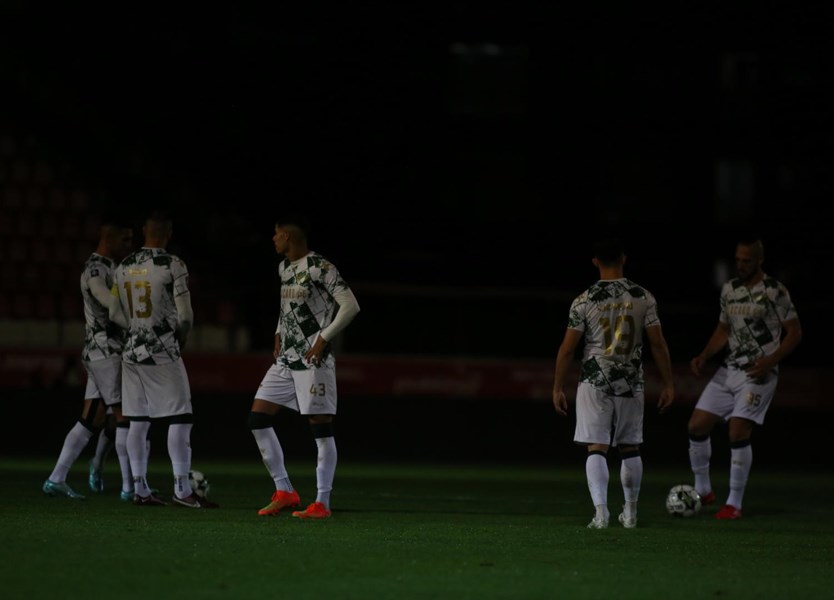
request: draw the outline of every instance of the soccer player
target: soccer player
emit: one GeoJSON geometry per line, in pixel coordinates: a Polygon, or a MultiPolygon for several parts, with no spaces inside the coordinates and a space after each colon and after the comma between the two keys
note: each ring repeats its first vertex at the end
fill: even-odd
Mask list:
{"type": "MultiPolygon", "coordinates": [[[[84,499],[83,495],[72,489],[66,481],[70,469],[94,435],[102,432],[109,411],[117,423],[114,442],[122,473],[122,500],[133,498],[133,483],[126,449],[127,421],[121,413],[121,354],[125,338],[125,331],[109,320],[110,291],[114,270],[118,262],[132,250],[133,229],[109,217],[101,225],[98,245],[85,262],[80,278],[80,289],[82,297],[85,322],[85,337],[82,352],[82,362],[87,378],[84,400],[80,417],[67,434],[54,469],[42,486],[43,492],[50,496],[63,496],[76,499],[84,499]]],[[[88,482],[92,491],[97,493],[102,491],[101,464],[91,464],[88,482]]]]}
{"type": "Polygon", "coordinates": [[[193,324],[193,316],[186,263],[165,249],[173,234],[172,220],[165,212],[155,211],[143,225],[144,246],[125,258],[116,271],[110,313],[111,319],[126,324],[128,335],[122,358],[123,378],[123,411],[130,421],[127,445],[135,491],[133,503],[140,506],[163,506],[167,503],[151,491],[147,483],[147,447],[145,442],[152,420],[168,424],[167,447],[174,477],[173,505],[194,508],[216,508],[216,504],[193,493],[189,481],[192,457],[190,439],[193,422],[193,414],[190,387],[182,352],[193,324]]]}
{"type": "Polygon", "coordinates": [[[292,508],[300,505],[300,498],[290,481],[285,465],[283,450],[273,426],[274,418],[280,408],[287,408],[307,416],[317,447],[317,497],[305,510],[294,511],[292,515],[299,518],[320,519],[331,516],[330,499],[337,461],[337,451],[334,434],[334,417],[337,411],[337,393],[335,363],[331,342],[354,318],[360,310],[355,296],[334,265],[322,256],[308,248],[309,223],[301,216],[281,219],[276,222],[272,239],[276,252],[284,257],[278,268],[281,300],[273,353],[274,360],[261,381],[251,407],[248,423],[275,487],[270,503],[259,511],[258,515],[275,515],[285,508],[292,508]]]}
{"type": "Polygon", "coordinates": [[[764,246],[758,235],[741,239],[736,245],[735,260],[737,276],[721,287],[719,322],[703,350],[690,361],[691,371],[699,377],[710,358],[727,348],[723,361],[702,392],[688,422],[690,464],[694,477],[694,486],[701,495],[703,504],[712,504],[715,500],[709,473],[711,453],[711,432],[719,421],[727,421],[731,456],[728,497],[722,508],[715,515],[715,519],[741,519],[743,497],[752,463],[751,438],[755,425],[762,425],[777,388],[779,362],[792,352],[801,341],[802,331],[799,319],[787,288],[779,281],[763,272],[764,246]]]}
{"type": "Polygon", "coordinates": [[[576,398],[576,424],[574,442],[587,447],[586,476],[595,513],[587,528],[602,529],[609,525],[608,493],[609,473],[607,454],[610,446],[618,447],[621,460],[620,477],[625,503],[618,520],[626,528],[635,528],[637,523],[637,506],[643,473],[640,447],[643,441],[644,379],[642,360],[644,333],[663,382],[658,401],[659,412],[665,412],[674,400],[675,393],[669,350],[661,327],[656,300],[648,290],[624,277],[625,251],[617,239],[606,239],[595,244],[593,263],[599,271],[599,280],[574,299],[570,307],[567,328],[557,354],[552,395],[556,413],[565,416],[568,408],[564,387],[578,344],[585,339],[576,398]]]}

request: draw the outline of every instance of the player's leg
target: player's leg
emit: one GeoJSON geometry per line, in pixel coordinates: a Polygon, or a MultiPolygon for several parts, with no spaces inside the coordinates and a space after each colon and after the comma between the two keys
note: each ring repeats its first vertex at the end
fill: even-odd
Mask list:
{"type": "Polygon", "coordinates": [[[337,396],[335,370],[324,365],[307,371],[294,372],[294,376],[300,412],[308,416],[312,434],[317,446],[317,460],[316,473],[317,491],[316,500],[304,510],[292,512],[294,517],[309,519],[328,518],[331,514],[330,500],[338,457],[334,431],[334,417],[337,411],[337,396]]]}
{"type": "Polygon", "coordinates": [[[604,528],[608,526],[610,516],[607,501],[607,494],[610,475],[607,460],[607,454],[608,446],[599,444],[590,444],[588,450],[585,467],[587,483],[595,512],[589,528],[604,528]]]}
{"type": "Polygon", "coordinates": [[[739,372],[737,385],[735,387],[736,395],[735,406],[729,421],[729,438],[731,457],[729,484],[729,492],[725,505],[715,516],[720,519],[735,519],[741,517],[743,498],[752,465],[753,455],[751,439],[755,426],[763,424],[767,412],[774,396],[778,378],[773,374],[761,380],[749,380],[743,372],[739,372]]]}
{"type": "Polygon", "coordinates": [[[620,471],[620,480],[623,491],[624,499],[623,511],[618,518],[621,524],[627,528],[635,528],[637,523],[637,509],[643,474],[643,465],[640,449],[643,439],[644,393],[638,392],[631,398],[619,397],[611,398],[615,408],[614,429],[612,435],[613,442],[618,448],[621,460],[620,471]]]}
{"type": "Polygon", "coordinates": [[[98,412],[103,413],[104,407],[99,397],[85,399],[80,417],[66,435],[57,461],[50,475],[41,488],[44,493],[51,496],[64,496],[76,499],[84,499],[83,495],[76,492],[65,482],[71,468],[91,439],[95,431],[94,423],[98,412]]]}
{"type": "Polygon", "coordinates": [[[607,460],[607,452],[610,446],[612,424],[614,411],[613,404],[597,390],[584,383],[580,383],[577,389],[576,404],[576,425],[574,441],[587,447],[587,456],[585,464],[586,478],[595,513],[592,521],[588,524],[588,528],[599,529],[607,527],[610,518],[607,500],[608,487],[610,475],[607,460]]]}
{"type": "Polygon", "coordinates": [[[106,417],[104,428],[102,427],[96,440],[96,445],[93,456],[90,461],[89,466],[89,473],[88,484],[91,491],[95,493],[103,493],[104,485],[102,472],[104,461],[114,447],[115,443],[115,421],[109,413],[106,417]]]}
{"type": "Polygon", "coordinates": [[[638,444],[631,446],[623,446],[619,448],[621,458],[620,477],[624,495],[624,502],[623,511],[619,516],[620,523],[627,528],[635,528],[637,521],[637,508],[643,474],[643,464],[638,444]]]}
{"type": "Polygon", "coordinates": [[[191,432],[193,427],[193,414],[185,413],[167,418],[168,424],[167,447],[172,467],[172,471],[174,479],[174,500],[189,498],[193,493],[190,483],[189,476],[192,460],[192,451],[190,443],[191,432]]]}
{"type": "Polygon", "coordinates": [[[163,506],[167,504],[153,494],[147,482],[148,457],[146,441],[150,432],[151,420],[148,398],[145,392],[146,388],[140,366],[129,363],[122,363],[122,408],[124,416],[128,418],[130,422],[126,439],[126,445],[133,481],[134,494],[133,499],[134,504],[144,506],[163,506]]]}
{"type": "Polygon", "coordinates": [[[248,426],[260,452],[263,463],[274,483],[274,491],[268,504],[257,512],[262,516],[275,515],[285,508],[291,508],[300,505],[300,499],[290,480],[285,464],[285,459],[282,447],[274,427],[274,417],[282,406],[298,410],[294,384],[290,370],[282,365],[271,365],[258,388],[257,395],[252,404],[248,418],[248,426]]]}
{"type": "Polygon", "coordinates": [[[317,446],[317,463],[316,470],[317,492],[316,500],[303,511],[294,512],[293,516],[305,518],[325,518],[331,515],[330,498],[337,464],[338,456],[334,433],[333,415],[312,415],[310,419],[311,431],[317,446]]]}
{"type": "Polygon", "coordinates": [[[167,425],[167,449],[174,482],[172,498],[173,505],[191,508],[217,508],[217,504],[205,498],[198,497],[192,490],[189,475],[192,463],[191,433],[193,428],[194,419],[190,388],[185,364],[181,359],[173,362],[147,368],[142,371],[146,393],[149,397],[149,414],[151,418],[167,425]]]}
{"type": "Polygon", "coordinates": [[[132,501],[134,493],[133,478],[127,446],[127,438],[129,431],[130,422],[122,413],[121,408],[121,404],[115,405],[113,411],[115,422],[115,450],[118,458],[122,480],[120,496],[123,501],[132,501]]]}
{"type": "Polygon", "coordinates": [[[689,453],[690,465],[694,479],[693,485],[701,496],[703,504],[707,505],[713,503],[715,499],[710,476],[711,448],[711,434],[716,424],[724,419],[729,418],[734,404],[733,394],[727,385],[729,373],[726,368],[720,367],[701,394],[691,415],[687,426],[689,441],[689,453]]]}

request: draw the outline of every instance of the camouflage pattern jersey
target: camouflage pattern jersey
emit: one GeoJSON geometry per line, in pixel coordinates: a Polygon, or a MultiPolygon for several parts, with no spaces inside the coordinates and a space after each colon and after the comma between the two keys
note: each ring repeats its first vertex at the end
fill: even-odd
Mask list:
{"type": "Polygon", "coordinates": [[[631,397],[644,388],[642,361],[643,328],[660,325],[655,298],[647,289],[625,278],[611,280],[600,280],[574,299],[569,310],[568,327],[584,333],[584,347],[579,380],[612,396],[631,397]]]}

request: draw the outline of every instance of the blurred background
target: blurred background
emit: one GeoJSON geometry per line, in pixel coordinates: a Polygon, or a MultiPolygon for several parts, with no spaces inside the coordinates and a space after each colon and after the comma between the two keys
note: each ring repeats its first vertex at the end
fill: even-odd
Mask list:
{"type": "MultiPolygon", "coordinates": [[[[100,215],[116,207],[128,211],[137,226],[152,207],[167,207],[176,221],[171,247],[189,266],[197,326],[187,360],[195,397],[205,396],[210,418],[243,423],[249,402],[268,363],[277,314],[277,260],[271,241],[275,216],[290,208],[307,211],[314,223],[310,246],[331,259],[354,289],[363,311],[337,342],[346,431],[398,421],[402,429],[421,432],[407,445],[392,430],[387,452],[431,456],[485,456],[480,439],[503,436],[521,457],[537,454],[549,461],[573,437],[571,420],[556,420],[550,402],[552,367],[571,299],[596,279],[589,248],[596,231],[616,228],[628,242],[627,276],[654,291],[679,377],[679,420],[666,425],[677,444],[686,442],[680,428],[704,382],[689,377],[687,363],[705,344],[717,321],[719,284],[732,275],[736,235],[751,228],[762,233],[766,246],[765,270],[787,284],[801,317],[806,338],[786,363],[775,412],[780,423],[807,422],[831,410],[825,389],[830,359],[821,346],[834,333],[826,320],[830,286],[823,270],[834,258],[831,236],[834,140],[832,10],[828,3],[726,2],[657,10],[625,3],[363,3],[321,7],[275,4],[260,9],[109,11],[5,1],[0,19],[0,385],[18,395],[54,391],[81,400],[79,357],[84,328],[77,273],[97,242],[100,215]]],[[[55,448],[81,403],[66,402],[56,410],[55,448]]],[[[354,450],[372,452],[360,435],[354,434],[354,450]]],[[[242,439],[243,452],[254,450],[251,439],[242,439]]],[[[656,381],[647,365],[651,393],[656,381]]]]}

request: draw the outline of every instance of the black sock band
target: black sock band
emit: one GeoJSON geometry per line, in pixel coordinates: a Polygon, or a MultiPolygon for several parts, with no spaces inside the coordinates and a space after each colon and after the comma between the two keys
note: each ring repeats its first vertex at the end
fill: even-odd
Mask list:
{"type": "Polygon", "coordinates": [[[315,423],[310,425],[313,437],[316,438],[334,437],[334,426],[333,422],[329,422],[325,423],[315,423]]]}
{"type": "Polygon", "coordinates": [[[271,415],[264,413],[251,411],[249,414],[248,419],[248,428],[251,430],[271,428],[273,424],[273,418],[271,415]]]}

